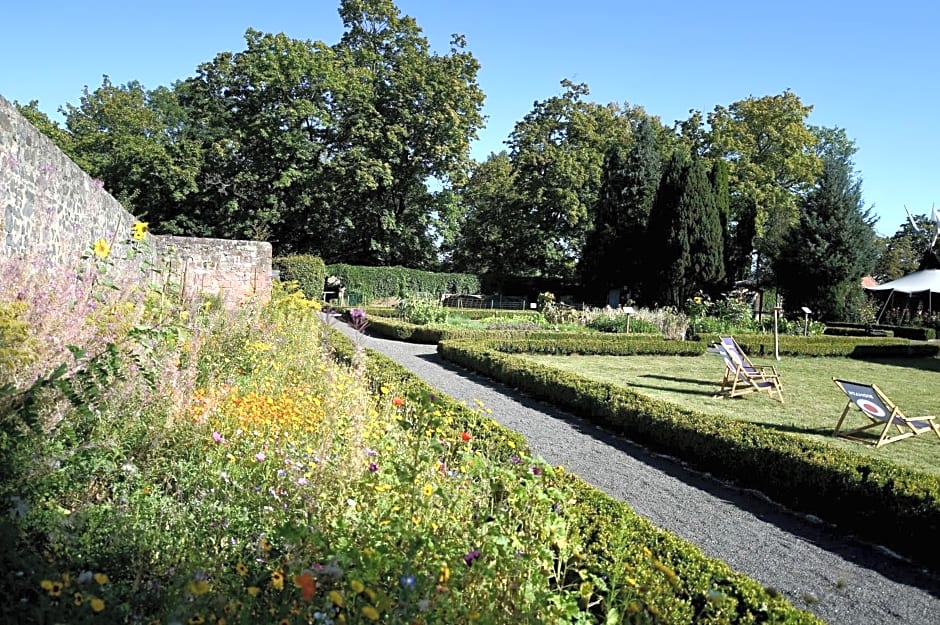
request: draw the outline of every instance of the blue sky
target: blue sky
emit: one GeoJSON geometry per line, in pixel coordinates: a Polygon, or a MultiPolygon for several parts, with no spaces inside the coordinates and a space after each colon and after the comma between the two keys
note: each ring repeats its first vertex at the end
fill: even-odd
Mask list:
{"type": "MultiPolygon", "coordinates": [[[[789,89],[814,108],[810,124],[841,127],[857,142],[856,166],[862,178],[865,202],[879,215],[878,232],[892,235],[904,220],[904,204],[914,213],[929,214],[932,203],[940,204],[940,74],[939,70],[940,4],[908,0],[890,2],[830,0],[771,2],[729,0],[725,2],[602,0],[397,0],[401,12],[414,17],[436,51],[447,52],[451,33],[465,34],[470,52],[482,63],[478,79],[486,97],[487,125],[472,148],[477,160],[501,149],[515,123],[531,110],[533,102],[559,94],[563,78],[589,84],[593,101],[638,104],[667,124],[687,117],[690,109],[706,111],[752,96],[774,95],[789,89]]],[[[0,43],[0,95],[11,101],[39,100],[40,108],[54,117],[59,105],[78,102],[83,86],[98,87],[104,73],[117,85],[136,79],[150,89],[192,75],[197,65],[224,51],[243,50],[245,29],[285,33],[294,38],[337,42],[343,31],[337,10],[340,0],[268,1],[165,0],[155,3],[50,0],[46,2],[15,2],[4,8],[5,23],[0,43]]]]}

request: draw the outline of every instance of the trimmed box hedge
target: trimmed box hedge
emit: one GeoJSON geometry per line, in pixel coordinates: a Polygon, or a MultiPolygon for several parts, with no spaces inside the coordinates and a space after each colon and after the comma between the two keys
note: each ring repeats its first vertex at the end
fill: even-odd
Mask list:
{"type": "MultiPolygon", "coordinates": [[[[940,478],[757,425],[693,412],[612,384],[597,382],[526,360],[517,355],[528,342],[511,349],[502,341],[442,341],[437,351],[448,360],[571,411],[657,451],[667,453],[719,477],[762,492],[788,507],[818,516],[864,538],[881,543],[923,565],[940,571],[940,542],[923,539],[940,533],[940,478]]],[[[672,342],[663,340],[642,343],[646,354],[674,353],[672,342]]]]}

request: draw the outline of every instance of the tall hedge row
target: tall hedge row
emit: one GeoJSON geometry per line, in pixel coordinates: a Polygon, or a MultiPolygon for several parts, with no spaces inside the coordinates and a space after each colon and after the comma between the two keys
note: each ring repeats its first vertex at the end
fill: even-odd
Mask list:
{"type": "Polygon", "coordinates": [[[437,296],[448,293],[476,294],[480,292],[480,280],[476,275],[457,273],[436,273],[397,266],[391,267],[372,267],[343,264],[327,265],[328,275],[338,277],[349,293],[358,293],[367,301],[379,298],[400,297],[421,293],[437,296]]]}

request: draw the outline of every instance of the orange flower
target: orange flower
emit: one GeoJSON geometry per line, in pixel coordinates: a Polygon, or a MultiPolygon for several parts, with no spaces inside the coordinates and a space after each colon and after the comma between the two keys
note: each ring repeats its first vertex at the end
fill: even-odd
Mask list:
{"type": "Polygon", "coordinates": [[[467,432],[465,431],[461,433],[461,439],[466,442],[470,441],[471,439],[471,435],[467,432]]]}
{"type": "Polygon", "coordinates": [[[294,577],[294,582],[301,590],[301,594],[304,601],[310,601],[313,597],[316,591],[317,581],[309,572],[305,571],[302,573],[294,577]]]}
{"type": "Polygon", "coordinates": [[[395,396],[392,400],[392,404],[397,407],[402,407],[405,403],[404,399],[400,398],[402,397],[395,396]]]}

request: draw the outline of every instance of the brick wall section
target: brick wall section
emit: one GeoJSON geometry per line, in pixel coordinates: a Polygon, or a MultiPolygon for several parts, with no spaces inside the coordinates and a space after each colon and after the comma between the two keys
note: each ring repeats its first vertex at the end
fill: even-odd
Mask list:
{"type": "MultiPolygon", "coordinates": [[[[68,269],[75,268],[95,240],[102,238],[112,243],[112,258],[124,257],[121,241],[129,237],[136,219],[102,188],[102,183],[91,178],[16,111],[13,105],[0,96],[0,258],[32,257],[68,269]]],[[[200,291],[222,297],[227,308],[235,308],[251,301],[267,301],[271,291],[271,245],[263,242],[151,236],[157,266],[168,265],[177,273],[173,278],[185,286],[185,295],[192,297],[200,291]]],[[[132,265],[118,269],[137,272],[139,259],[132,265]]]]}

